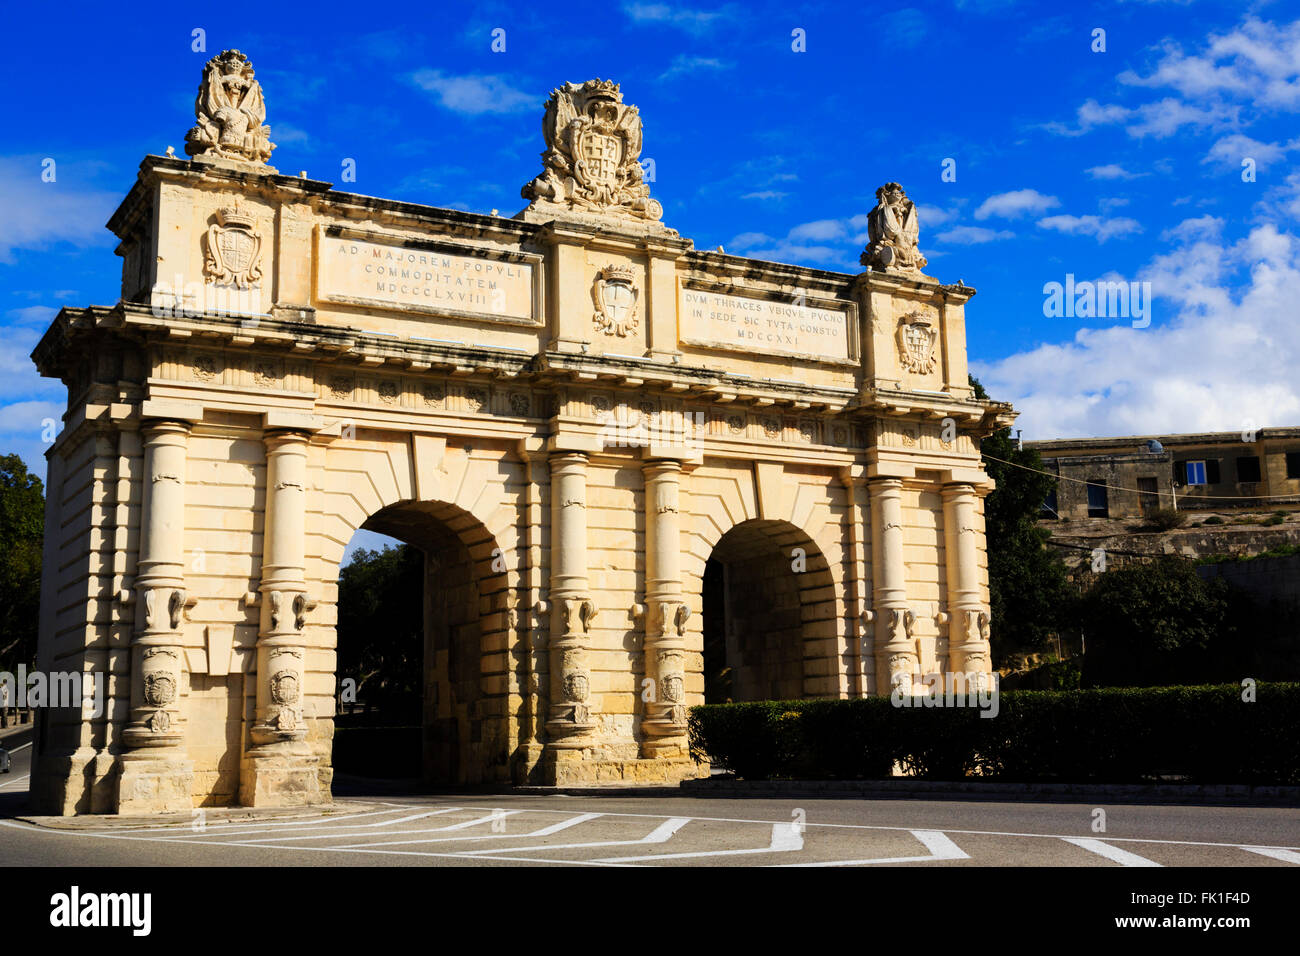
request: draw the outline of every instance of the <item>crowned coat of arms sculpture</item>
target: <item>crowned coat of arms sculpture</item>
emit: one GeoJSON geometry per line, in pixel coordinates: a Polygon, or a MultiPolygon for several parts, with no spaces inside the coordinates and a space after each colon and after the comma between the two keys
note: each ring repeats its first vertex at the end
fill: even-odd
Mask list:
{"type": "Polygon", "coordinates": [[[637,107],[623,103],[619,84],[595,78],[579,85],[571,82],[551,92],[542,123],[547,149],[542,155],[545,171],[521,189],[522,197],[532,200],[531,208],[550,205],[573,211],[614,212],[650,222],[662,218],[662,205],[650,197],[639,160],[642,143],[642,124],[637,107]]]}

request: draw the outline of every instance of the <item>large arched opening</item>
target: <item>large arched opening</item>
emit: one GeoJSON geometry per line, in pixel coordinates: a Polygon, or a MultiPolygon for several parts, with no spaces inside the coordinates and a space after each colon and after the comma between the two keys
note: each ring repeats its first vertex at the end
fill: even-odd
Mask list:
{"type": "Polygon", "coordinates": [[[739,523],[726,532],[713,548],[704,568],[702,585],[704,689],[706,703],[791,699],[818,696],[818,679],[832,672],[838,638],[834,582],[823,554],[806,534],[787,521],[754,519],[739,523]]]}
{"type": "Polygon", "coordinates": [[[402,542],[398,548],[354,554],[341,570],[337,624],[337,694],[332,764],[337,778],[356,787],[379,781],[414,783],[427,787],[472,785],[509,778],[507,579],[502,553],[483,524],[463,509],[441,502],[400,502],[374,513],[360,528],[402,542]]]}

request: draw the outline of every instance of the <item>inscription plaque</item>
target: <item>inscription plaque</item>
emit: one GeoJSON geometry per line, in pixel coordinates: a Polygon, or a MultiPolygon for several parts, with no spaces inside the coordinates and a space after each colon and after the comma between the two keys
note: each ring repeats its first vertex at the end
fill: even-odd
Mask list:
{"type": "Polygon", "coordinates": [[[317,298],[322,301],[371,306],[394,310],[452,314],[534,325],[537,321],[536,266],[517,257],[501,258],[414,247],[398,241],[380,241],[348,235],[321,234],[318,251],[317,298]]]}

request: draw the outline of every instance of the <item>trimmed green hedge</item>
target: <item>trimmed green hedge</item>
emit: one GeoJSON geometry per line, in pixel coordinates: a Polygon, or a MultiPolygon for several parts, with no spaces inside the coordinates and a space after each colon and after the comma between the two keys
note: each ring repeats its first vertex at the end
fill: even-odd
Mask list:
{"type": "Polygon", "coordinates": [[[997,716],[985,719],[975,707],[924,707],[919,697],[911,707],[895,707],[887,697],[840,700],[780,701],[697,706],[689,711],[691,754],[748,779],[879,779],[889,776],[896,762],[907,772],[930,779],[959,779],[970,775],[992,780],[1120,783],[1143,782],[1172,777],[1198,783],[1300,784],[1300,683],[1257,684],[1255,701],[1247,704],[1238,685],[1045,691],[1008,691],[1000,694],[997,716]]]}

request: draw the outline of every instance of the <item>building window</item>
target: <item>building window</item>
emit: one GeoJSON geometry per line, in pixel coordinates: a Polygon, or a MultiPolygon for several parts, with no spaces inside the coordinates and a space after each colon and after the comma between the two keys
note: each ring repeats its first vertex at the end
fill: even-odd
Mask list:
{"type": "Polygon", "coordinates": [[[1047,495],[1040,508],[1040,515],[1044,517],[1059,517],[1057,499],[1057,493],[1054,487],[1047,495]]]}
{"type": "Polygon", "coordinates": [[[1261,481],[1261,471],[1260,460],[1258,456],[1243,456],[1236,458],[1236,467],[1237,481],[1241,483],[1255,483],[1261,481]]]}
{"type": "Polygon", "coordinates": [[[1286,475],[1288,479],[1300,479],[1300,452],[1288,452],[1286,455],[1286,475]]]}
{"type": "Polygon", "coordinates": [[[1105,483],[1100,479],[1091,479],[1087,483],[1088,517],[1109,517],[1108,500],[1108,492],[1105,483]]]}
{"type": "Polygon", "coordinates": [[[1187,461],[1185,464],[1185,483],[1190,486],[1206,484],[1206,461],[1187,461]]]}

